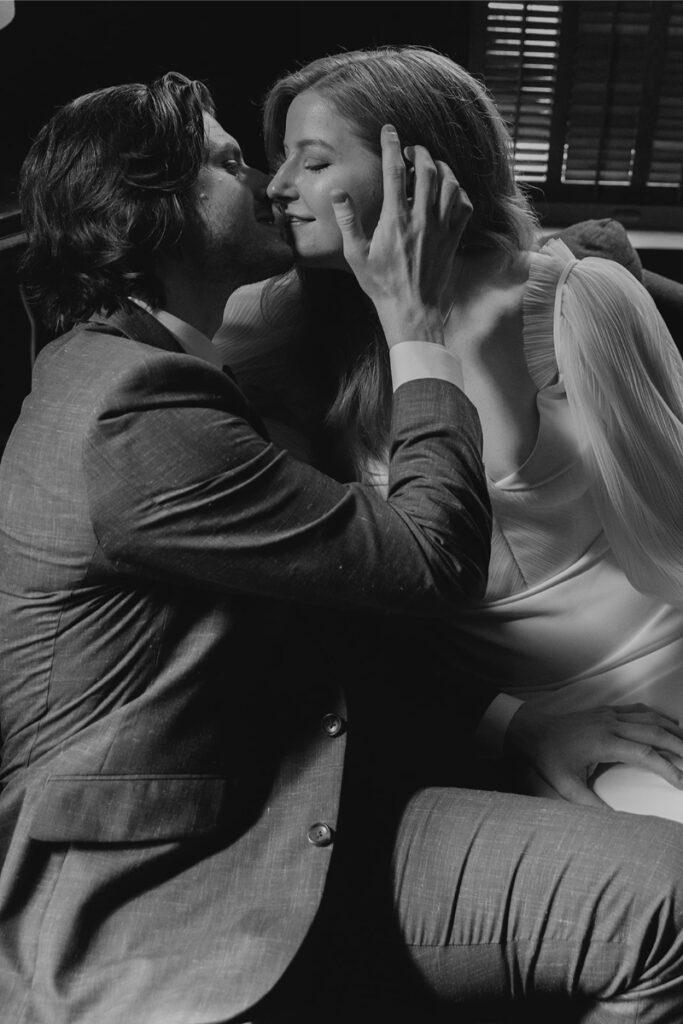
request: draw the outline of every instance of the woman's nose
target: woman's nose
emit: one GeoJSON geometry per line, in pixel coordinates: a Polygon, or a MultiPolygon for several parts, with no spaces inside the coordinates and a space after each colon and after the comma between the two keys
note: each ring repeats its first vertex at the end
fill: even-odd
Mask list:
{"type": "Polygon", "coordinates": [[[283,164],[274,175],[267,188],[267,194],[271,201],[281,200],[279,201],[289,200],[296,197],[296,191],[287,173],[285,164],[283,164]]]}

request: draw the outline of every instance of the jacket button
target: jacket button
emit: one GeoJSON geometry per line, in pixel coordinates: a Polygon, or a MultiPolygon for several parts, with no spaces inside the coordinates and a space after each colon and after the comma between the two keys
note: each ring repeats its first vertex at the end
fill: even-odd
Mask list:
{"type": "Polygon", "coordinates": [[[322,847],[330,845],[334,839],[334,831],[329,825],[323,822],[317,822],[308,829],[308,839],[311,844],[318,847],[322,847]]]}
{"type": "Polygon", "coordinates": [[[334,713],[328,713],[323,716],[321,724],[324,732],[330,737],[334,737],[343,732],[345,723],[341,717],[334,713]]]}

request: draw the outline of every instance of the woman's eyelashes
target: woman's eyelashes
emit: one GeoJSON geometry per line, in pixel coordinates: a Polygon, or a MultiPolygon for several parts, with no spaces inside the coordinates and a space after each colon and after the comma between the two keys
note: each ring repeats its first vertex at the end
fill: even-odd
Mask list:
{"type": "Polygon", "coordinates": [[[228,159],[223,161],[223,166],[227,172],[236,177],[239,174],[241,165],[239,161],[235,159],[228,159]]]}

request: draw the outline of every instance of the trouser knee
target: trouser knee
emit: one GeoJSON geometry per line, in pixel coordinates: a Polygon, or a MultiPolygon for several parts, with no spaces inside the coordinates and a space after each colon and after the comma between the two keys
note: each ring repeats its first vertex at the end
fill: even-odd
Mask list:
{"type": "Polygon", "coordinates": [[[628,869],[631,874],[630,887],[640,906],[639,915],[645,935],[643,940],[647,945],[648,937],[652,943],[664,942],[669,946],[673,940],[681,946],[680,955],[683,960],[683,825],[665,820],[647,818],[647,835],[641,855],[631,859],[628,869]]]}

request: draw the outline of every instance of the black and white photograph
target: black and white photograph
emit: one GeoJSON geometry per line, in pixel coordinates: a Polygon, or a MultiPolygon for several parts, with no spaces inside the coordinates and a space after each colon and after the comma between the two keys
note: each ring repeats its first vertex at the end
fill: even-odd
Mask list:
{"type": "Polygon", "coordinates": [[[683,0],[0,0],[0,866],[0,1024],[608,1024],[683,1024],[683,0]]]}

